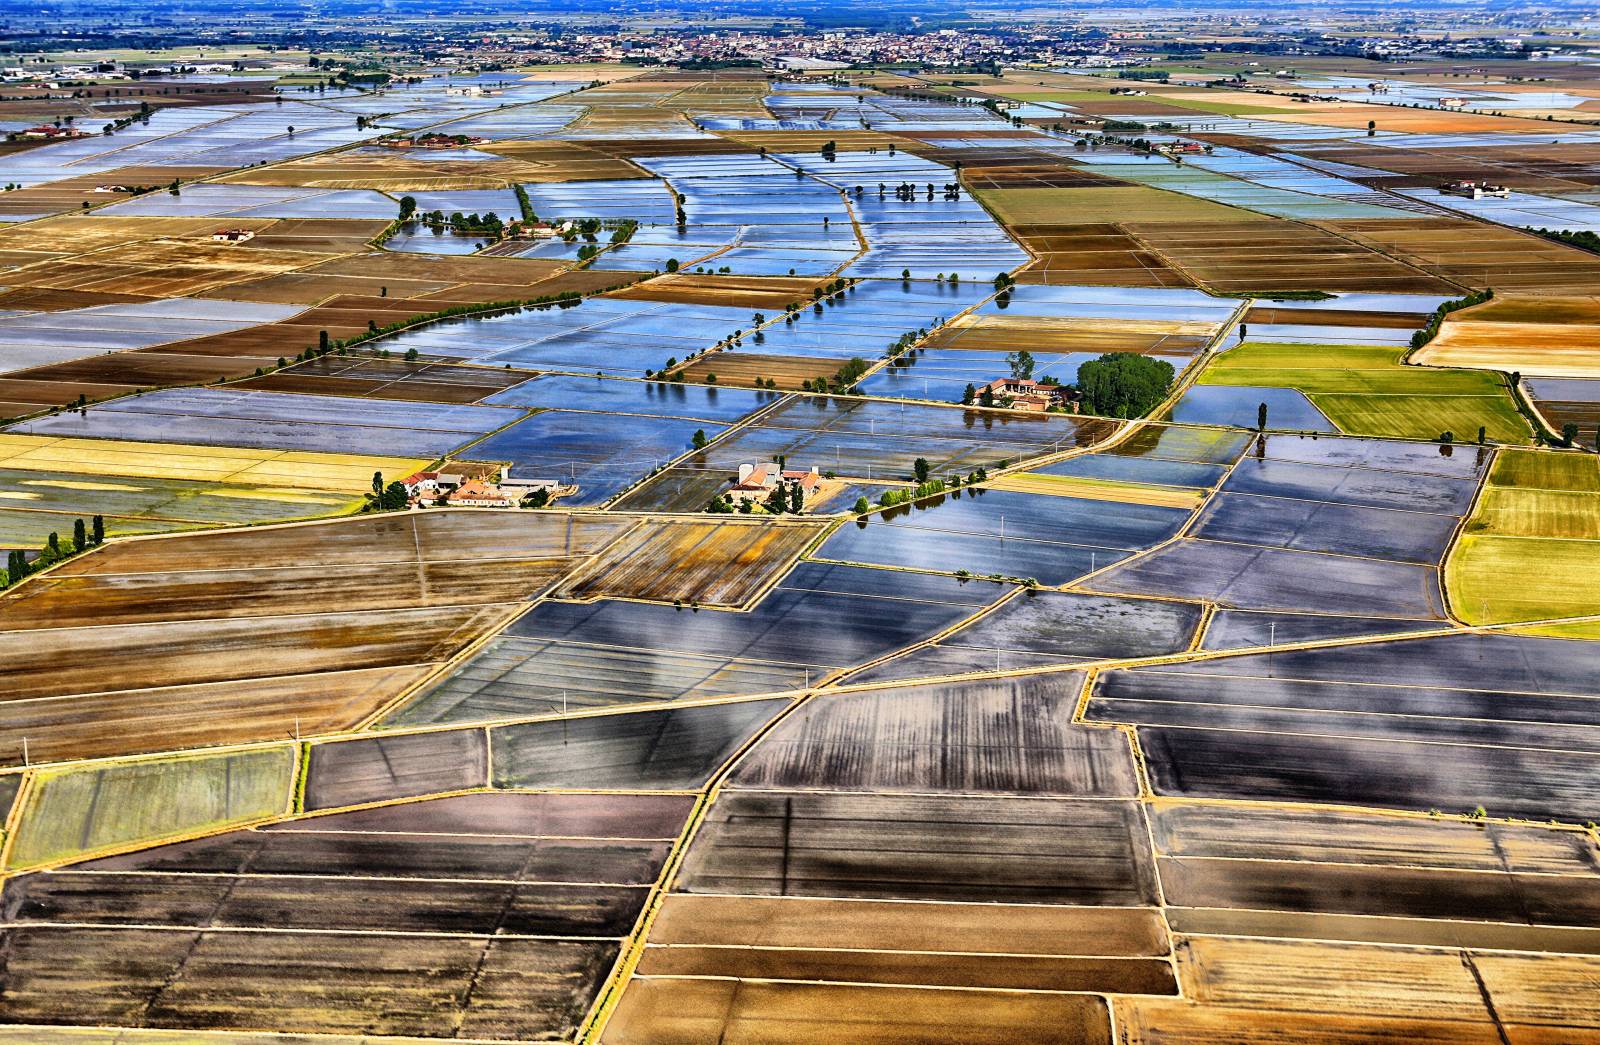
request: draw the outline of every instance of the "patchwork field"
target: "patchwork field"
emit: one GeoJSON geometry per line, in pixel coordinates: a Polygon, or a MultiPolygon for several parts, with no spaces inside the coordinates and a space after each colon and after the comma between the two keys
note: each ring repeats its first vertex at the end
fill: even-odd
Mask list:
{"type": "Polygon", "coordinates": [[[1141,287],[1187,286],[1190,281],[1118,224],[1104,223],[1041,224],[1012,224],[1009,229],[1037,259],[1018,273],[1018,282],[1056,285],[1100,285],[1141,287]]]}
{"type": "Polygon", "coordinates": [[[1450,294],[1452,286],[1425,272],[1348,239],[1309,225],[1258,216],[1259,221],[1220,220],[1196,225],[1187,220],[1144,214],[1136,210],[1123,216],[1123,227],[1139,244],[1199,284],[1219,293],[1254,293],[1269,297],[1273,291],[1373,291],[1413,294],[1450,294]]]}
{"type": "Polygon", "coordinates": [[[480,637],[625,528],[628,520],[548,514],[527,516],[513,541],[492,514],[441,511],[400,518],[373,516],[329,523],[113,543],[61,566],[0,598],[0,639],[12,667],[10,700],[0,704],[9,734],[28,737],[33,757],[83,757],[282,737],[299,723],[308,732],[352,726],[455,652],[480,637]],[[72,663],[36,641],[41,628],[72,636],[72,663]],[[500,545],[492,557],[468,549],[492,534],[500,545]],[[137,651],[134,668],[106,654],[137,651]]]}
{"type": "Polygon", "coordinates": [[[1342,10],[1313,18],[1341,54],[1286,33],[1305,10],[1175,20],[1160,14],[939,12],[841,31],[811,9],[748,17],[668,5],[647,12],[511,14],[498,29],[400,11],[264,22],[225,47],[175,22],[148,49],[67,43],[94,29],[71,12],[13,12],[12,36],[41,45],[0,84],[0,218],[0,972],[0,1043],[59,1045],[436,1042],[1276,1045],[1600,1043],[1600,619],[1591,602],[1600,546],[1600,305],[1600,70],[1583,60],[1582,18],[1342,10]],[[803,498],[770,498],[772,471],[800,477],[803,498]],[[1489,287],[1488,301],[1430,322],[1443,304],[1489,287]],[[1441,192],[1462,179],[1508,190],[1441,192]]]}
{"type": "Polygon", "coordinates": [[[1330,225],[1342,235],[1409,263],[1444,280],[1474,289],[1492,288],[1501,293],[1567,296],[1593,294],[1600,285],[1600,257],[1523,232],[1460,219],[1433,218],[1420,221],[1341,221],[1330,225]]]}
{"type": "Polygon", "coordinates": [[[748,604],[771,583],[826,529],[822,524],[704,523],[688,520],[654,520],[643,523],[607,548],[605,552],[566,581],[559,593],[562,597],[580,599],[606,597],[738,606],[748,604]]]}

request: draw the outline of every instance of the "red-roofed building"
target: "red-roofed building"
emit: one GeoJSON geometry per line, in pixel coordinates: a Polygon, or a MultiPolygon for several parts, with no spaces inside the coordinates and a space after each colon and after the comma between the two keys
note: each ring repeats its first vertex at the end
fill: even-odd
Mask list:
{"type": "Polygon", "coordinates": [[[821,478],[816,467],[806,470],[783,470],[775,461],[756,464],[744,464],[740,466],[739,478],[729,491],[735,503],[746,501],[764,501],[779,484],[799,484],[803,494],[803,501],[809,501],[819,489],[821,478]]]}
{"type": "Polygon", "coordinates": [[[1066,405],[1066,398],[1063,389],[1058,385],[1048,384],[1021,378],[1008,377],[996,380],[978,390],[980,396],[985,391],[998,403],[1008,401],[1011,408],[1015,409],[1045,411],[1052,407],[1066,405]]]}
{"type": "Polygon", "coordinates": [[[514,507],[516,502],[496,485],[475,479],[466,481],[451,494],[448,502],[453,506],[503,508],[514,507]]]}

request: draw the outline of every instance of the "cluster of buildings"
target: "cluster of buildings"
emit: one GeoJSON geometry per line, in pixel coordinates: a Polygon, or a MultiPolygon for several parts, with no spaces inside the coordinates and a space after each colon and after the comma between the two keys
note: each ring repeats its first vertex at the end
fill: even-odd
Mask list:
{"type": "Polygon", "coordinates": [[[1507,186],[1481,181],[1462,180],[1445,183],[1438,189],[1442,193],[1472,199],[1480,199],[1487,197],[1508,198],[1511,192],[1507,186]]]}
{"type": "Polygon", "coordinates": [[[434,132],[418,135],[414,137],[397,136],[381,138],[372,144],[379,147],[395,150],[438,150],[462,148],[486,142],[488,138],[472,135],[448,134],[434,132]]]}
{"type": "Polygon", "coordinates": [[[555,479],[512,477],[509,466],[502,466],[497,475],[469,476],[465,474],[439,471],[422,471],[414,473],[400,480],[413,506],[446,504],[459,507],[516,508],[543,492],[545,502],[576,492],[576,487],[564,484],[555,479]]]}
{"type": "Polygon", "coordinates": [[[811,31],[778,26],[745,28],[698,27],[673,30],[622,28],[565,32],[505,33],[471,42],[456,41],[433,52],[433,59],[443,65],[498,63],[510,65],[536,61],[626,61],[667,64],[695,63],[757,65],[770,69],[817,72],[865,64],[897,64],[930,69],[989,69],[1008,64],[1102,64],[1109,67],[1151,60],[1129,54],[1104,32],[1078,27],[1031,24],[975,29],[936,28],[923,31],[888,31],[854,28],[811,31]]]}
{"type": "Polygon", "coordinates": [[[50,141],[90,137],[90,133],[68,125],[39,125],[10,133],[8,137],[19,140],[50,141]]]}
{"type": "Polygon", "coordinates": [[[803,505],[813,502],[820,490],[822,479],[815,465],[808,470],[784,469],[779,462],[766,462],[755,464],[747,463],[740,466],[738,478],[727,493],[735,505],[747,503],[758,504],[765,502],[780,485],[791,488],[798,487],[801,492],[803,505]]]}
{"type": "Polygon", "coordinates": [[[1077,404],[1071,400],[1063,386],[1035,381],[1027,378],[1003,377],[992,382],[977,390],[979,402],[988,401],[1011,409],[1042,412],[1055,408],[1066,409],[1076,413],[1077,404]]]}

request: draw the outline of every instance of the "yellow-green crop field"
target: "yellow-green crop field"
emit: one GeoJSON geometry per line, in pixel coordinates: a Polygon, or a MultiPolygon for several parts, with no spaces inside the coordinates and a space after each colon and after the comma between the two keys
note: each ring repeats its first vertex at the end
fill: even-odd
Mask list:
{"type": "Polygon", "coordinates": [[[1458,617],[1475,624],[1541,620],[1595,613],[1594,582],[1600,575],[1600,466],[1593,455],[1507,450],[1499,454],[1478,503],[1447,564],[1446,585],[1458,617]]]}
{"type": "Polygon", "coordinates": [[[1385,346],[1245,343],[1218,356],[1201,375],[1201,384],[1293,388],[1305,394],[1340,430],[1348,434],[1431,440],[1448,431],[1459,441],[1475,441],[1480,426],[1495,443],[1525,444],[1533,441],[1531,428],[1518,412],[1500,375],[1481,371],[1432,369],[1408,366],[1401,362],[1402,350],[1385,346]]]}

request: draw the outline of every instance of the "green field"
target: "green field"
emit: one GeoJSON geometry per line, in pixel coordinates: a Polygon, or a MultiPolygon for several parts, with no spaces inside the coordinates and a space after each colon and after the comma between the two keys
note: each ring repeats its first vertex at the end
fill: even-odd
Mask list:
{"type": "Polygon", "coordinates": [[[291,744],[225,755],[188,757],[80,767],[40,773],[22,820],[6,870],[35,865],[104,849],[258,819],[287,811],[294,779],[295,751],[291,744]]]}
{"type": "Polygon", "coordinates": [[[1593,594],[1595,578],[1600,575],[1600,464],[1593,455],[1533,450],[1500,451],[1472,515],[1446,566],[1446,582],[1456,614],[1470,623],[1499,623],[1584,615],[1600,611],[1593,594]]]}
{"type": "Polygon", "coordinates": [[[1600,458],[1588,454],[1527,451],[1506,451],[1498,454],[1488,480],[1491,486],[1569,492],[1600,493],[1600,458]]]}
{"type": "Polygon", "coordinates": [[[1600,575],[1600,541],[1468,535],[1459,540],[1447,564],[1445,579],[1454,614],[1470,624],[1502,623],[1578,616],[1600,612],[1600,604],[1595,597],[1595,578],[1600,575]]]}
{"type": "Polygon", "coordinates": [[[1474,441],[1480,426],[1486,428],[1488,438],[1500,443],[1530,444],[1533,431],[1517,410],[1501,378],[1492,372],[1411,367],[1400,363],[1402,351],[1393,347],[1354,345],[1344,346],[1247,343],[1219,355],[1200,376],[1201,384],[1295,388],[1303,393],[1346,434],[1433,440],[1447,430],[1459,441],[1474,441]]]}
{"type": "Polygon", "coordinates": [[[1586,540],[1600,540],[1600,499],[1590,493],[1548,490],[1528,490],[1491,487],[1484,491],[1469,527],[1469,533],[1586,540]]]}

